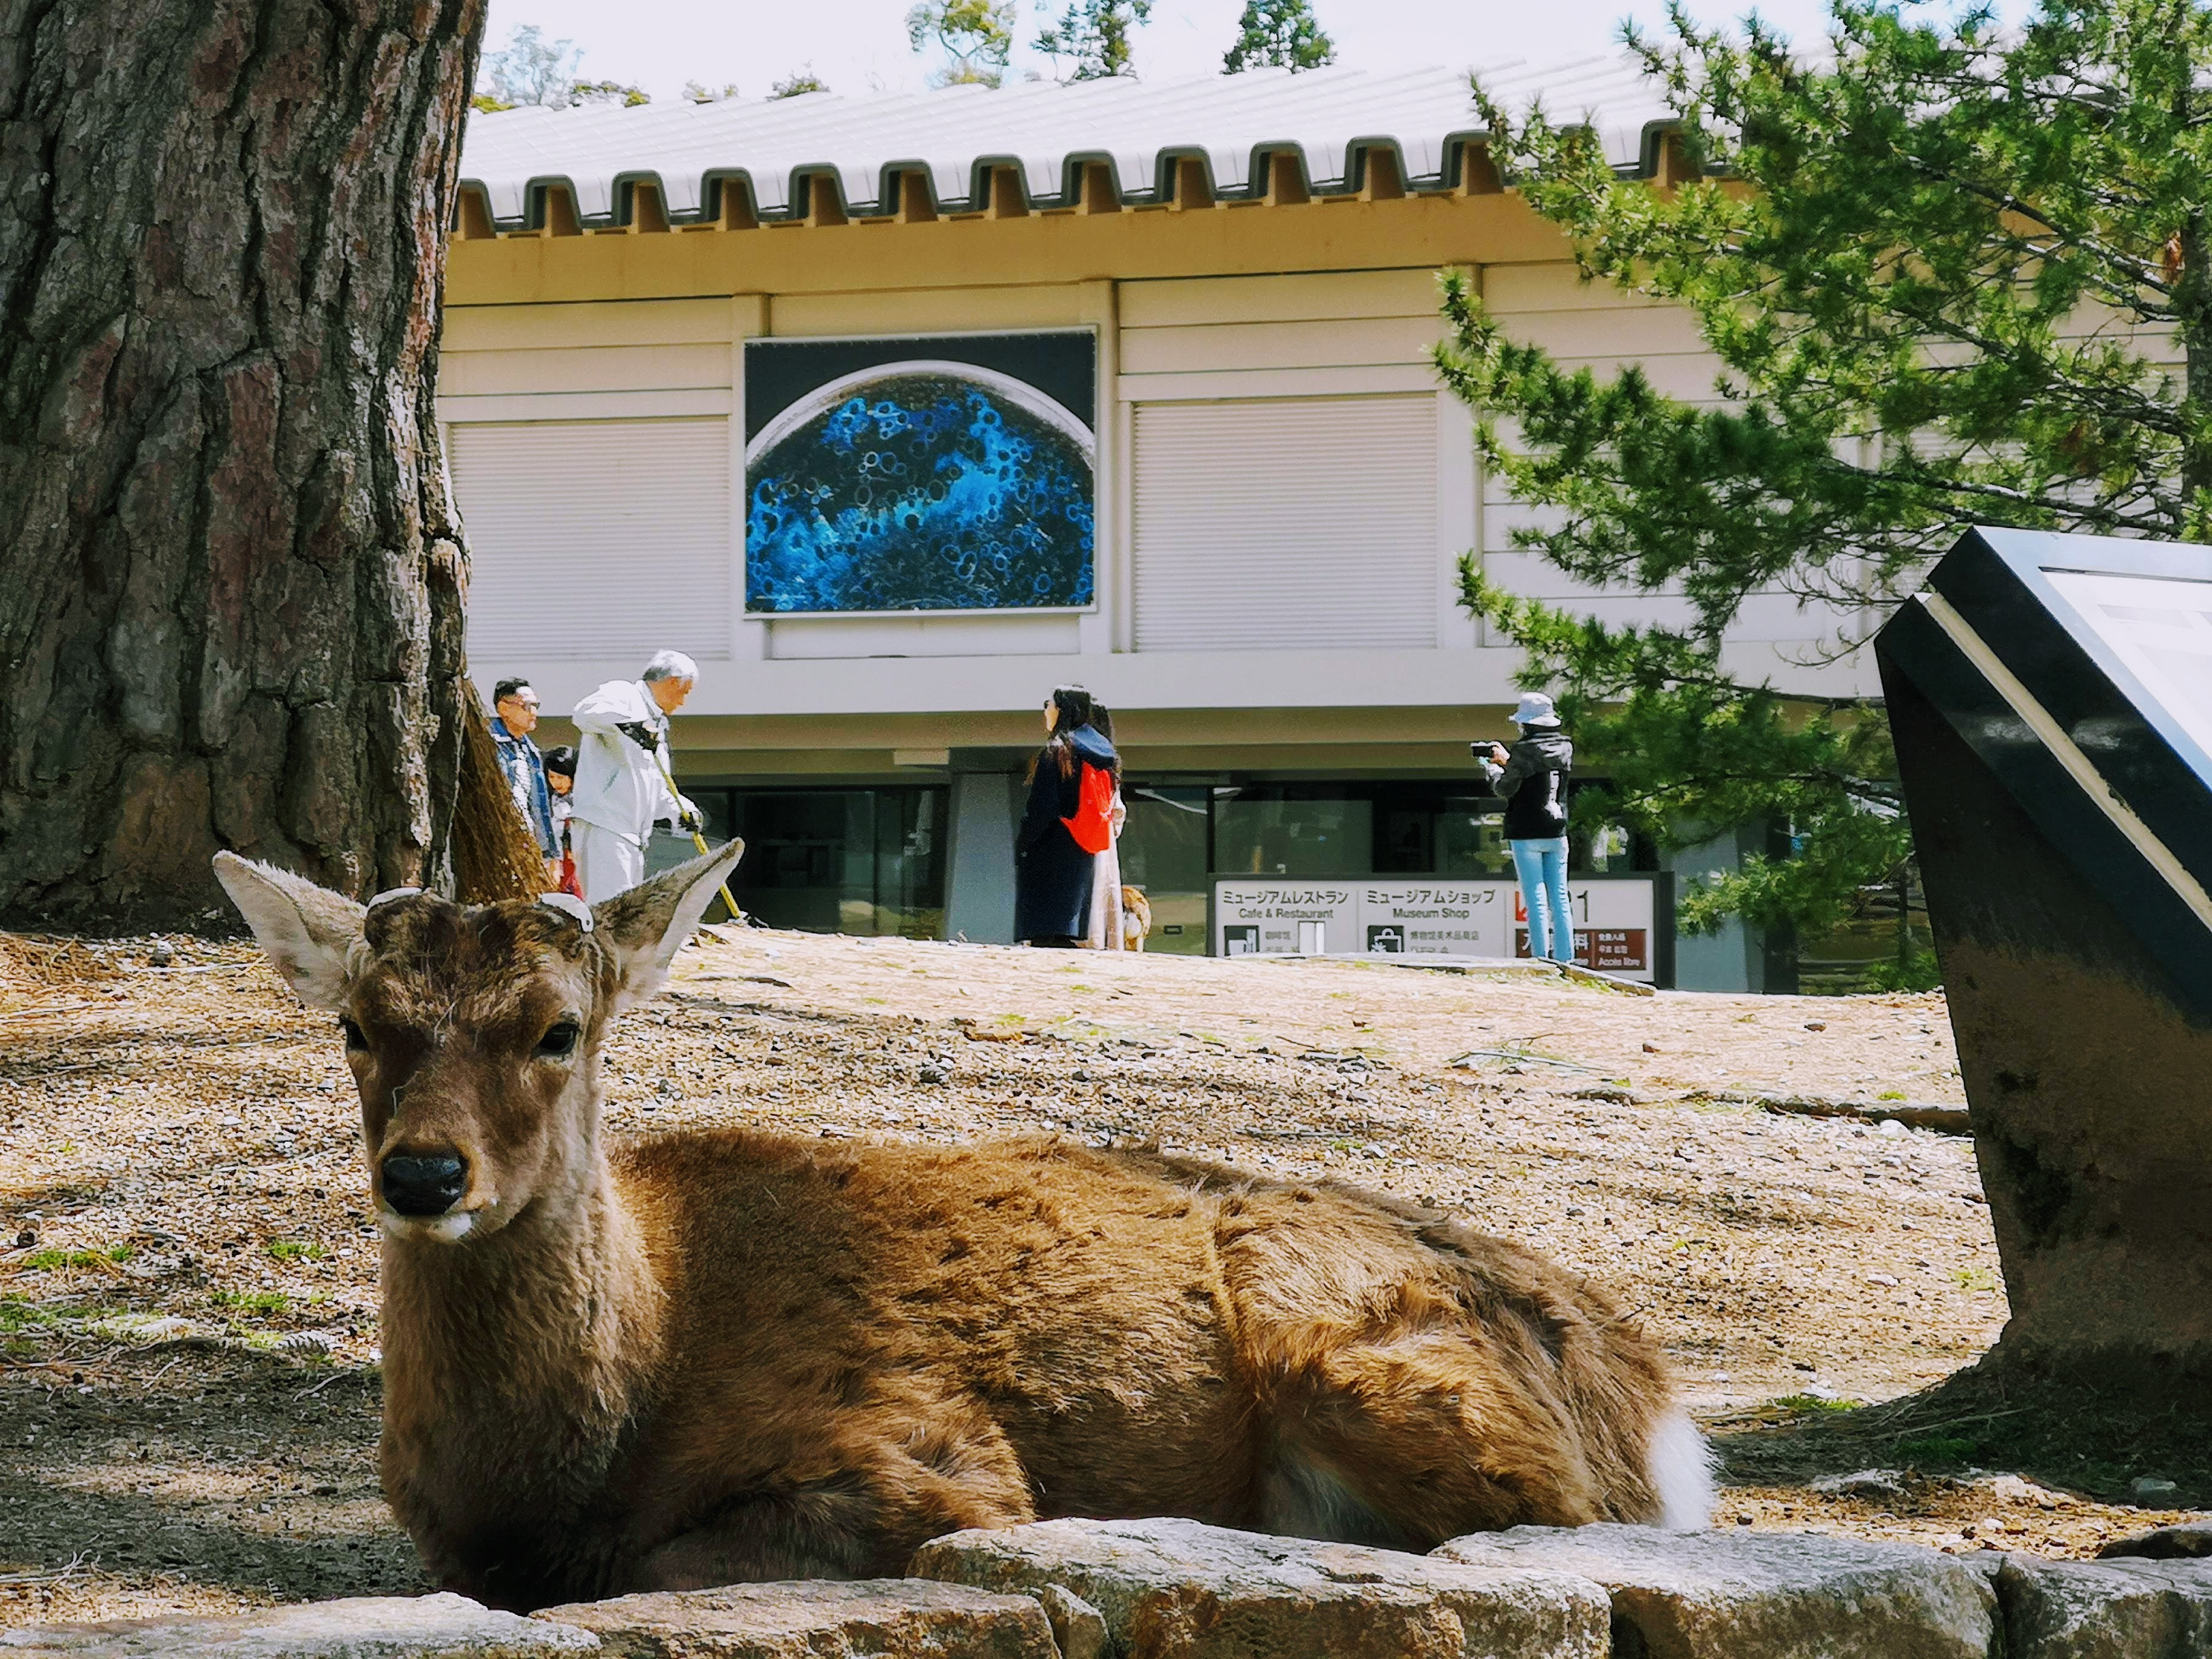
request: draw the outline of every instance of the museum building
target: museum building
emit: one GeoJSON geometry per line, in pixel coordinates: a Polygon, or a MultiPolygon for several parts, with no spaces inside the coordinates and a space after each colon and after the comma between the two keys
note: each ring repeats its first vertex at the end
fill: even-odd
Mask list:
{"type": "MultiPolygon", "coordinates": [[[[1392,904],[1498,899],[1509,860],[1468,741],[1507,738],[1518,653],[1487,637],[1456,602],[1456,562],[1474,548],[1493,580],[1615,619],[1660,615],[1668,599],[1580,590],[1508,538],[1526,516],[1477,465],[1468,413],[1436,380],[1437,271],[1462,268],[1514,334],[1603,374],[1634,360],[1664,392],[1709,396],[1717,371],[1686,313],[1578,281],[1564,240],[1498,181],[1461,72],[1326,70],[1208,78],[500,113],[471,119],[447,282],[438,401],[447,457],[473,556],[469,650],[479,681],[527,675],[555,713],[665,647],[695,656],[702,677],[674,732],[681,783],[722,833],[744,836],[738,900],[775,926],[1004,940],[1012,929],[1012,831],[1047,692],[1073,681],[1109,705],[1127,774],[1123,876],[1150,896],[1156,950],[1423,949],[1392,904]]],[[[1726,837],[1673,863],[1619,840],[1575,847],[1577,891],[1622,969],[1707,989],[1763,988],[1762,943],[1740,930],[1674,945],[1668,881],[1737,856],[1726,837]]],[[[1668,132],[1632,67],[1613,54],[1557,69],[1488,74],[1497,91],[1590,111],[1623,173],[1668,183],[1668,132]]],[[[1776,593],[1748,603],[1729,649],[1737,672],[1832,696],[1873,688],[1863,661],[1805,665],[1833,621],[1776,593]]]]}

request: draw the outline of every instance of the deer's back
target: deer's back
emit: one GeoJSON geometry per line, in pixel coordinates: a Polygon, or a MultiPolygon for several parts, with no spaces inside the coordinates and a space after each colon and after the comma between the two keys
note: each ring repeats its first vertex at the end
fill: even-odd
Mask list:
{"type": "Polygon", "coordinates": [[[647,1224],[672,1315],[663,1389],[662,1455],[686,1463],[710,1453],[737,1483],[801,1462],[823,1431],[921,1438],[947,1467],[988,1455],[975,1438],[1001,1431],[1046,1514],[1174,1513],[1229,1520],[1247,1511],[1255,1471],[1239,1424],[1249,1409],[1215,1236],[1214,1200],[1130,1157],[1036,1139],[960,1148],[817,1141],[732,1130],[637,1141],[617,1153],[616,1180],[647,1224]]]}
{"type": "Polygon", "coordinates": [[[1043,1515],[1180,1515],[1233,1525],[1254,1525],[1284,1423],[1307,1419],[1334,1388],[1367,1389],[1352,1372],[1333,1382],[1333,1357],[1360,1344],[1424,1343],[1449,1332],[1437,1393],[1529,1425],[1553,1521],[1593,1519],[1643,1503],[1644,1446],[1668,1390],[1658,1352],[1591,1285],[1528,1252],[1371,1194],[1257,1180],[1139,1150],[1104,1151],[1039,1138],[957,1147],[814,1141],[733,1131],[640,1142],[621,1155],[616,1176],[647,1224],[672,1315],[660,1419],[647,1442],[653,1468],[714,1466],[736,1487],[771,1485],[826,1456],[901,1457],[918,1445],[952,1484],[1043,1515]]]}

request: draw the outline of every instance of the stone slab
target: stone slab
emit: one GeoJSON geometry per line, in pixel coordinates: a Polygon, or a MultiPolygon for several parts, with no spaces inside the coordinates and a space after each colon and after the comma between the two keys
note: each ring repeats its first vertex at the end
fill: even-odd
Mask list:
{"type": "Polygon", "coordinates": [[[599,1651],[599,1641],[587,1632],[494,1611],[459,1595],[442,1593],[416,1598],[359,1598],[284,1606],[238,1616],[161,1618],[27,1627],[0,1633],[0,1655],[14,1659],[543,1659],[599,1651]]]}
{"type": "Polygon", "coordinates": [[[1607,1659],[1609,1611],[1606,1593],[1583,1577],[1521,1565],[1489,1570],[1398,1552],[1243,1533],[1182,1520],[1101,1521],[1061,1520],[1000,1530],[960,1532],[924,1545],[908,1569],[915,1575],[1001,1591],[1042,1593],[1055,1585],[1099,1611],[1120,1659],[1607,1659]]]}
{"type": "Polygon", "coordinates": [[[1112,1643],[1103,1613],[1062,1586],[1053,1583],[1037,1593],[1037,1598],[1047,1614],[1061,1659],[1107,1659],[1112,1643]]]}
{"type": "Polygon", "coordinates": [[[1522,1566],[1577,1575],[1602,1584],[1612,1598],[1618,1659],[1990,1659],[1996,1632],[1996,1603],[1989,1576],[1941,1553],[1912,1546],[1801,1534],[1668,1531],[1607,1522],[1571,1529],[1525,1527],[1455,1539],[1440,1547],[1436,1556],[1496,1568],[1522,1566]]]}
{"type": "Polygon", "coordinates": [[[2083,1563],[2008,1554],[1997,1566],[1996,1582],[2003,1618],[2005,1659],[2203,1659],[2212,1653],[2212,1562],[2191,1559],[2114,1559],[2083,1563]]]}
{"type": "Polygon", "coordinates": [[[2099,1552],[2100,1558],[2138,1557],[2154,1559],[2212,1558],[2212,1522],[2188,1522],[2157,1528],[2138,1534],[2107,1542],[2099,1552]]]}
{"type": "Polygon", "coordinates": [[[1031,1596],[993,1594],[957,1585],[909,1580],[774,1582],[689,1592],[641,1594],[542,1610],[538,1619],[595,1634],[606,1653],[632,1659],[1057,1659],[1058,1650],[1045,1607],[1031,1596]]]}

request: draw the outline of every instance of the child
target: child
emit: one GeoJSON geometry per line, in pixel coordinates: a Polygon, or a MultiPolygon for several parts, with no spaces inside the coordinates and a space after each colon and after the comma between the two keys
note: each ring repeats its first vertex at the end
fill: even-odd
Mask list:
{"type": "Polygon", "coordinates": [[[580,898],[585,896],[579,881],[571,844],[573,810],[568,799],[574,786],[576,751],[573,746],[562,745],[544,753],[543,762],[550,798],[550,804],[558,851],[559,890],[580,898]]]}

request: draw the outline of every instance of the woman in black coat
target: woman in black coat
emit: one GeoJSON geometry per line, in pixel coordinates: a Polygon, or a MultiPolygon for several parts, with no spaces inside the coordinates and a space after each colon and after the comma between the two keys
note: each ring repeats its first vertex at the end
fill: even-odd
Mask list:
{"type": "Polygon", "coordinates": [[[1036,945],[1072,946],[1086,936],[1097,851],[1082,844],[1081,837],[1097,842],[1104,823],[1093,823],[1102,799],[1109,801],[1121,765],[1112,745],[1092,726],[1093,699],[1080,687],[1061,687],[1055,690],[1043,708],[1048,740],[1030,764],[1028,804],[1016,840],[1016,938],[1036,945]]]}

